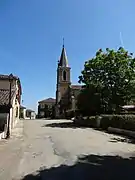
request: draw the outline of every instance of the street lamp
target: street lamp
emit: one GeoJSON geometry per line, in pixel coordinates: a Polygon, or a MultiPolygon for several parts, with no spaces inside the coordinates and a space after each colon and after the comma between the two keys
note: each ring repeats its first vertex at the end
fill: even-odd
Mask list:
{"type": "Polygon", "coordinates": [[[11,73],[9,76],[9,86],[10,84],[9,91],[9,104],[8,102],[9,110],[9,115],[8,120],[7,133],[7,137],[5,138],[10,138],[10,115],[11,101],[11,97],[12,99],[11,95],[12,91],[11,93],[12,87],[13,74],[11,73]]]}

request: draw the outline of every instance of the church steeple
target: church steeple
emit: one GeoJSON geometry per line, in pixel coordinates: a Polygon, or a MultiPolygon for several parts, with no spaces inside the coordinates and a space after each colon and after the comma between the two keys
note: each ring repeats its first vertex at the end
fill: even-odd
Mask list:
{"type": "Polygon", "coordinates": [[[56,109],[57,115],[60,115],[63,110],[63,108],[61,104],[62,102],[63,104],[63,97],[64,99],[66,95],[67,97],[67,93],[69,89],[70,84],[71,86],[70,75],[70,69],[71,69],[68,65],[68,61],[65,48],[64,46],[64,42],[63,40],[63,45],[61,54],[60,59],[58,62],[57,73],[57,77],[56,94],[56,109]]]}
{"type": "Polygon", "coordinates": [[[60,57],[59,66],[64,67],[68,67],[68,61],[66,53],[66,50],[64,46],[64,38],[63,40],[63,45],[62,52],[60,57]]]}

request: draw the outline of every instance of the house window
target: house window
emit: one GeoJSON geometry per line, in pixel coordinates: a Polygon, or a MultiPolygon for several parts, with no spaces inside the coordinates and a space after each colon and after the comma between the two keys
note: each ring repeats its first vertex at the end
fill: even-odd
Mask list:
{"type": "Polygon", "coordinates": [[[63,80],[66,81],[66,71],[64,69],[63,74],[63,80]]]}
{"type": "Polygon", "coordinates": [[[18,117],[18,107],[16,107],[16,117],[18,117]]]}
{"type": "Polygon", "coordinates": [[[17,105],[17,97],[15,100],[15,104],[17,105]]]}
{"type": "Polygon", "coordinates": [[[44,104],[41,104],[40,107],[41,109],[44,108],[44,104]]]}

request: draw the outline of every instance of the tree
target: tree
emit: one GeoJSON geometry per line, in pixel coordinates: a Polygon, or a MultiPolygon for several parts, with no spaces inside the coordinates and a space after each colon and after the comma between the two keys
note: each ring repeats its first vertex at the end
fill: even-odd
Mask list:
{"type": "Polygon", "coordinates": [[[55,117],[55,105],[52,105],[51,110],[51,118],[54,119],[55,117]]]}
{"type": "Polygon", "coordinates": [[[90,88],[88,88],[86,87],[82,89],[79,95],[78,94],[77,103],[77,107],[81,114],[85,116],[94,115],[99,114],[101,111],[101,103],[100,92],[99,94],[97,90],[92,84],[90,88]]]}
{"type": "Polygon", "coordinates": [[[105,52],[104,53],[101,49],[96,52],[96,56],[84,64],[84,69],[81,73],[81,76],[79,76],[79,83],[81,83],[85,84],[86,88],[90,88],[91,85],[98,89],[98,93],[100,94],[102,105],[103,106],[105,111],[110,112],[108,111],[118,112],[120,108],[120,106],[127,104],[133,99],[134,99],[135,89],[135,58],[133,58],[133,54],[127,51],[120,47],[117,51],[112,50],[108,48],[107,47],[105,52]]]}

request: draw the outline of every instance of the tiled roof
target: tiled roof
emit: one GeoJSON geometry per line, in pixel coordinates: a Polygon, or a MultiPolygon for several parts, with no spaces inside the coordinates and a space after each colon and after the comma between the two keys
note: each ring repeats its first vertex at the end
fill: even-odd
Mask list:
{"type": "Polygon", "coordinates": [[[65,48],[64,49],[64,44],[62,50],[62,51],[60,59],[59,66],[64,67],[68,67],[68,61],[65,48]]]}
{"type": "MultiPolygon", "coordinates": [[[[9,79],[9,75],[6,75],[0,74],[0,79],[6,80],[4,79],[9,79]]],[[[13,79],[19,80],[18,79],[20,78],[18,77],[13,75],[13,79]]]]}
{"type": "Polygon", "coordinates": [[[22,109],[26,109],[26,107],[22,106],[19,107],[22,109]]]}
{"type": "MultiPolygon", "coordinates": [[[[5,89],[0,89],[0,105],[8,105],[9,101],[9,90],[5,89]]],[[[11,101],[12,101],[15,93],[16,92],[12,90],[11,95],[11,101]]]]}
{"type": "Polygon", "coordinates": [[[72,90],[73,89],[80,90],[82,89],[82,86],[80,85],[71,85],[72,90]]]}
{"type": "MultiPolygon", "coordinates": [[[[22,90],[21,83],[19,77],[13,75],[13,79],[16,80],[18,80],[18,85],[20,89],[21,94],[22,94],[22,90]]],[[[0,74],[0,80],[8,80],[9,79],[9,75],[6,75],[0,74]]]]}
{"type": "Polygon", "coordinates": [[[48,103],[55,103],[57,101],[53,98],[49,98],[44,100],[39,101],[39,103],[45,102],[48,103]]]}
{"type": "Polygon", "coordinates": [[[27,112],[35,112],[35,111],[30,109],[26,109],[27,112]]]}

